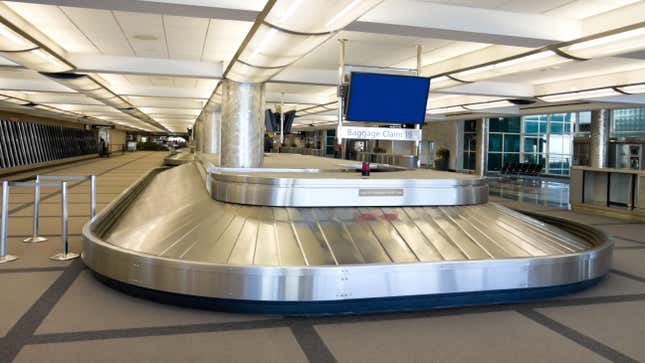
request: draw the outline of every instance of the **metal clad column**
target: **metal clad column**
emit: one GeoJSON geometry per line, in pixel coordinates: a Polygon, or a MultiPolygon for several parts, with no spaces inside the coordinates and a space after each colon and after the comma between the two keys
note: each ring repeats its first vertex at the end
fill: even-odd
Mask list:
{"type": "Polygon", "coordinates": [[[214,109],[207,111],[202,122],[203,138],[202,137],[203,143],[202,152],[210,154],[220,154],[220,145],[221,109],[218,105],[212,108],[214,109]]]}
{"type": "Polygon", "coordinates": [[[488,136],[488,119],[481,119],[477,120],[476,127],[476,171],[477,175],[481,176],[485,176],[487,169],[488,136]]]}
{"type": "Polygon", "coordinates": [[[263,121],[264,93],[264,83],[241,83],[226,79],[222,83],[223,91],[221,121],[221,167],[251,168],[262,166],[264,154],[263,149],[265,126],[263,121]]]}
{"type": "Polygon", "coordinates": [[[610,125],[611,114],[611,110],[607,109],[601,109],[599,110],[595,110],[591,112],[591,133],[590,156],[590,166],[598,168],[606,168],[607,166],[610,125]]]}
{"type": "Polygon", "coordinates": [[[197,131],[197,136],[195,139],[195,150],[200,153],[204,151],[204,121],[203,117],[201,117],[197,119],[197,123],[195,124],[195,128],[197,131]]]}

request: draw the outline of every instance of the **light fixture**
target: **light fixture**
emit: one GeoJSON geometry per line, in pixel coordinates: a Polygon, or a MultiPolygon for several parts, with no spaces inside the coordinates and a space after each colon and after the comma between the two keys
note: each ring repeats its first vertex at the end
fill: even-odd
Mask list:
{"type": "Polygon", "coordinates": [[[303,0],[276,0],[266,12],[265,16],[257,20],[256,26],[243,42],[243,47],[238,51],[239,55],[233,61],[225,73],[224,77],[239,82],[252,82],[257,83],[269,80],[287,66],[291,64],[323,43],[348,24],[357,20],[362,14],[383,0],[336,0],[331,2],[327,0],[306,0],[306,7],[303,0]]]}
{"type": "Polygon", "coordinates": [[[7,25],[0,23],[0,52],[10,52],[23,51],[33,49],[38,47],[35,44],[28,40],[24,37],[8,27],[7,25]]]}
{"type": "Polygon", "coordinates": [[[484,79],[496,77],[515,73],[540,69],[572,61],[572,59],[566,58],[559,55],[553,51],[549,50],[544,50],[539,52],[521,56],[511,59],[465,70],[450,74],[451,77],[462,81],[472,82],[484,79]]]}
{"type": "Polygon", "coordinates": [[[560,48],[564,52],[573,56],[586,59],[610,56],[623,53],[639,51],[645,49],[645,26],[640,27],[602,36],[587,40],[574,43],[560,48]]]}
{"type": "Polygon", "coordinates": [[[560,102],[576,100],[584,99],[597,98],[607,97],[621,95],[621,93],[617,91],[612,88],[603,88],[599,89],[569,92],[550,95],[538,96],[537,98],[542,101],[547,102],[560,102]]]}
{"type": "Polygon", "coordinates": [[[468,111],[461,106],[449,106],[447,107],[442,107],[429,109],[428,108],[427,113],[432,114],[443,114],[456,113],[468,111]]]}
{"type": "Polygon", "coordinates": [[[48,72],[60,72],[72,70],[72,66],[48,51],[44,49],[41,45],[30,40],[4,23],[0,23],[0,54],[6,58],[25,67],[39,71],[48,72]]]}
{"type": "Polygon", "coordinates": [[[42,72],[42,74],[54,80],[87,96],[97,100],[120,111],[130,115],[136,119],[157,128],[167,131],[170,131],[151,118],[146,114],[140,111],[135,107],[124,99],[111,91],[92,77],[88,75],[66,72],[56,73],[46,72],[42,72]]]}
{"type": "Polygon", "coordinates": [[[286,29],[293,32],[313,34],[333,32],[343,28],[355,20],[382,1],[383,0],[337,0],[333,1],[325,0],[277,0],[265,18],[265,22],[269,23],[278,28],[286,29]]]}
{"type": "Polygon", "coordinates": [[[645,83],[639,83],[641,84],[630,85],[626,86],[616,87],[619,91],[629,94],[634,94],[645,93],[645,83]]]}
{"type": "Polygon", "coordinates": [[[28,68],[43,72],[62,72],[69,71],[74,68],[57,57],[41,49],[31,49],[33,50],[21,51],[0,51],[0,55],[12,61],[28,68]]]}
{"type": "Polygon", "coordinates": [[[433,89],[437,89],[455,86],[460,85],[465,83],[465,82],[454,79],[448,76],[444,75],[444,76],[435,77],[431,77],[430,84],[430,88],[433,89]]]}
{"type": "Polygon", "coordinates": [[[29,101],[17,98],[11,97],[7,97],[7,98],[0,101],[10,103],[17,105],[19,105],[21,106],[26,104],[30,102],[29,101]]]}
{"type": "Polygon", "coordinates": [[[497,108],[512,107],[516,106],[515,104],[509,101],[505,100],[500,100],[502,101],[497,101],[478,103],[463,105],[464,108],[470,110],[479,110],[497,108]]]}

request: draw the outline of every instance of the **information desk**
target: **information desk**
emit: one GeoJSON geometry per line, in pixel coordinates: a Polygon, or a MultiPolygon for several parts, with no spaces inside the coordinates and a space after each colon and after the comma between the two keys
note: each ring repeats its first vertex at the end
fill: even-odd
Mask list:
{"type": "Polygon", "coordinates": [[[630,169],[598,168],[583,166],[573,166],[571,170],[570,183],[570,204],[574,210],[591,212],[614,217],[645,218],[645,196],[641,190],[645,176],[645,171],[630,169]]]}

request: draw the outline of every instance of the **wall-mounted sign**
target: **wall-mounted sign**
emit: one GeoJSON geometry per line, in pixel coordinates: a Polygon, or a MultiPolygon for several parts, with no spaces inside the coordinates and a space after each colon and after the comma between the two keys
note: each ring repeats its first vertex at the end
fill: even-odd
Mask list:
{"type": "Polygon", "coordinates": [[[418,129],[386,128],[370,127],[341,126],[339,133],[342,138],[355,139],[382,140],[418,141],[422,140],[422,131],[418,129]]]}

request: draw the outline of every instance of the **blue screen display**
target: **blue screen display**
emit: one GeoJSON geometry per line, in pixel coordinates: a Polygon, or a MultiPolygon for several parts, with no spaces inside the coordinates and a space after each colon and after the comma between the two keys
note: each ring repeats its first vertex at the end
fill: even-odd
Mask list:
{"type": "Polygon", "coordinates": [[[430,78],[368,73],[352,73],[346,115],[346,119],[350,121],[362,121],[375,122],[423,124],[425,117],[430,82],[430,78]]]}

